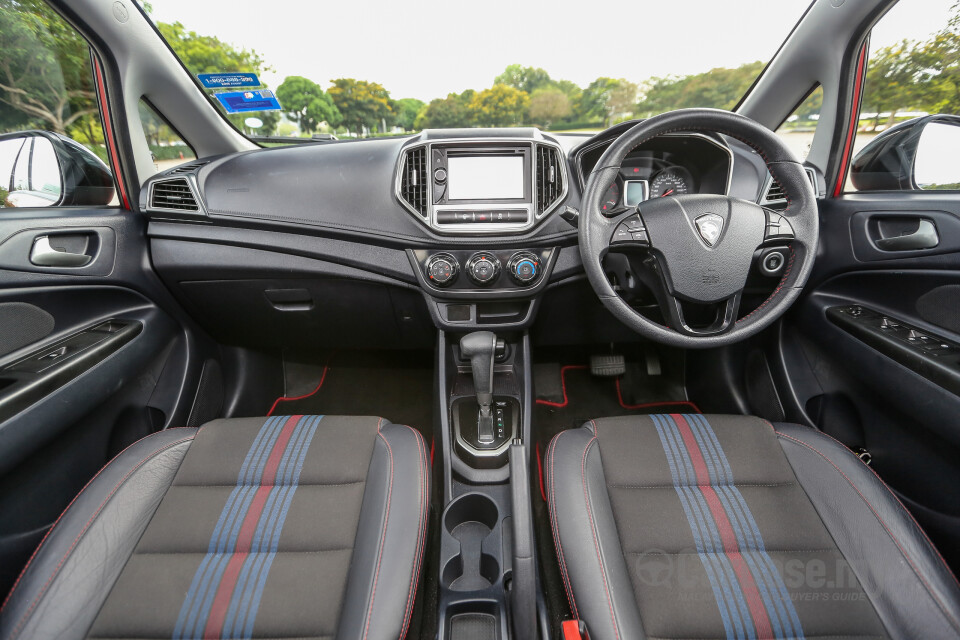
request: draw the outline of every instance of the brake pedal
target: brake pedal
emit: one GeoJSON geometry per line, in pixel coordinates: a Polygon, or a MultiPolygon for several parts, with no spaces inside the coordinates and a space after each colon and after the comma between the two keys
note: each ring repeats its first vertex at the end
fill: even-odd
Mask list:
{"type": "Polygon", "coordinates": [[[626,370],[625,357],[622,355],[592,355],[590,358],[590,371],[593,376],[604,377],[618,377],[623,375],[626,370]]]}

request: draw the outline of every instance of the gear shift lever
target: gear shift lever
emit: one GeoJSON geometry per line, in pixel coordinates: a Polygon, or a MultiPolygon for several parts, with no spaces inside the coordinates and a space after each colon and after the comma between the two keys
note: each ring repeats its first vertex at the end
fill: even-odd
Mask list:
{"type": "Polygon", "coordinates": [[[478,425],[478,444],[490,444],[494,442],[494,431],[492,405],[493,401],[493,384],[494,362],[498,341],[494,333],[485,331],[466,334],[460,341],[460,349],[463,356],[470,359],[474,385],[479,406],[478,425]]]}

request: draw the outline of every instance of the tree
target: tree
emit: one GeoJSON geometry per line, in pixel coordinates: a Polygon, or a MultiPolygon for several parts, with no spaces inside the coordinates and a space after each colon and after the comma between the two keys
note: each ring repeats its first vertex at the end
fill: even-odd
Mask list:
{"type": "Polygon", "coordinates": [[[618,81],[610,78],[599,77],[584,89],[579,99],[575,102],[574,111],[579,119],[591,121],[601,121],[605,127],[608,123],[609,119],[608,104],[611,93],[618,85],[618,81]]]}
{"type": "Polygon", "coordinates": [[[339,126],[342,121],[342,115],[329,95],[324,92],[318,84],[306,78],[299,76],[288,76],[279,86],[276,91],[276,95],[288,118],[296,122],[303,133],[313,134],[322,122],[326,122],[333,127],[339,126]]]}
{"type": "Polygon", "coordinates": [[[415,121],[420,111],[424,106],[425,102],[412,98],[405,98],[391,102],[391,109],[394,114],[394,124],[400,127],[405,131],[410,131],[415,129],[415,121]]]}
{"type": "Polygon", "coordinates": [[[461,94],[449,93],[446,98],[438,98],[421,108],[414,123],[416,129],[437,128],[452,128],[467,127],[473,125],[469,106],[476,92],[472,90],[466,90],[461,94]]]}
{"type": "Polygon", "coordinates": [[[645,83],[643,89],[643,98],[635,109],[640,116],[648,116],[675,109],[693,107],[708,107],[722,109],[733,109],[765,66],[762,62],[756,61],[733,68],[716,68],[704,73],[683,76],[653,77],[645,83]]]}
{"type": "Polygon", "coordinates": [[[527,93],[531,94],[538,89],[548,86],[552,83],[548,72],[541,68],[525,67],[518,64],[510,64],[505,71],[494,79],[494,85],[505,85],[527,93]]]}
{"type": "MultiPolygon", "coordinates": [[[[270,68],[255,50],[236,47],[213,36],[205,36],[186,29],[181,22],[170,23],[157,23],[157,28],[191,74],[212,73],[228,71],[254,73],[259,75],[270,68]]],[[[272,135],[280,119],[278,112],[267,111],[252,113],[226,114],[225,109],[217,100],[211,100],[226,118],[241,131],[251,131],[244,123],[249,117],[257,117],[263,122],[263,126],[253,131],[258,135],[272,135]]]]}
{"type": "Polygon", "coordinates": [[[361,134],[365,128],[372,130],[378,129],[381,123],[392,116],[389,93],[384,87],[377,83],[346,78],[332,80],[334,86],[330,88],[328,92],[334,103],[342,115],[344,124],[348,130],[361,134]]]}
{"type": "Polygon", "coordinates": [[[527,93],[516,88],[501,84],[497,84],[490,88],[476,94],[470,102],[469,107],[473,121],[482,126],[506,126],[519,124],[530,105],[530,97],[527,93]]]}
{"type": "Polygon", "coordinates": [[[39,126],[63,134],[80,119],[98,111],[93,90],[88,47],[83,38],[42,0],[0,0],[0,103],[15,112],[0,114],[0,122],[5,124],[35,122],[39,126]]]}
{"type": "Polygon", "coordinates": [[[624,79],[619,79],[611,89],[608,96],[607,103],[608,121],[620,120],[624,118],[632,115],[637,101],[638,89],[637,84],[628,81],[624,79]]]}
{"type": "Polygon", "coordinates": [[[541,123],[547,128],[553,123],[570,115],[572,111],[569,98],[564,92],[557,88],[542,88],[534,92],[530,97],[529,115],[532,121],[541,123]]]}

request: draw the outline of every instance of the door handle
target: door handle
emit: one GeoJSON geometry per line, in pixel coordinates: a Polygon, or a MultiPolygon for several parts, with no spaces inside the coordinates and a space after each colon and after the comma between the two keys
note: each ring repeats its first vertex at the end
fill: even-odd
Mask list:
{"type": "Polygon", "coordinates": [[[87,255],[83,253],[73,253],[57,249],[51,245],[49,236],[39,236],[34,242],[30,255],[31,263],[38,266],[57,267],[80,267],[86,265],[92,260],[92,256],[87,255]]]}
{"type": "Polygon", "coordinates": [[[928,249],[937,247],[939,243],[939,238],[935,224],[931,220],[920,219],[917,229],[913,233],[891,237],[876,239],[875,243],[878,248],[885,251],[904,251],[928,249]]]}

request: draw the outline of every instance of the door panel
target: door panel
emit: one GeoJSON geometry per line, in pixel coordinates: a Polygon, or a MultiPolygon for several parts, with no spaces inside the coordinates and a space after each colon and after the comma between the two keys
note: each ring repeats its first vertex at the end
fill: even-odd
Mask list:
{"type": "Polygon", "coordinates": [[[151,270],[142,216],[118,209],[58,209],[42,210],[3,209],[0,215],[0,486],[0,595],[7,591],[30,553],[65,506],[109,459],[133,441],[167,426],[187,425],[204,359],[219,358],[216,346],[194,327],[151,270]]]}
{"type": "Polygon", "coordinates": [[[821,251],[807,293],[783,323],[778,349],[780,393],[789,418],[817,426],[854,449],[865,449],[872,458],[871,464],[917,518],[956,571],[960,566],[960,305],[960,196],[953,194],[911,193],[854,194],[821,202],[821,251]]]}

